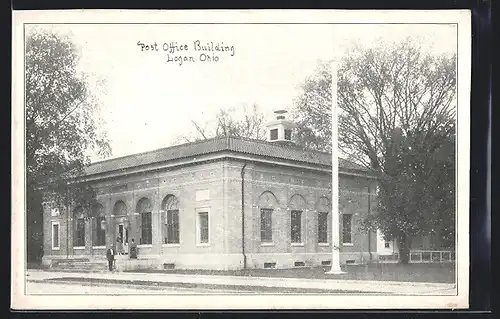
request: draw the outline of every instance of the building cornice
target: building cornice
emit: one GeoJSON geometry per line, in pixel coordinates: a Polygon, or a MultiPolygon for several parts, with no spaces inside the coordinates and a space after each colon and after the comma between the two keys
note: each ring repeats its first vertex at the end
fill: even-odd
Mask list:
{"type": "MultiPolygon", "coordinates": [[[[111,171],[95,174],[85,176],[79,179],[88,182],[123,177],[148,172],[155,172],[163,170],[195,165],[204,163],[229,159],[243,161],[273,165],[283,167],[293,168],[332,174],[332,170],[329,166],[317,164],[309,164],[300,162],[290,161],[279,159],[266,158],[262,156],[238,153],[230,151],[224,151],[210,154],[206,154],[198,156],[165,162],[161,162],[111,171]]],[[[371,179],[376,179],[376,177],[367,173],[351,170],[341,168],[339,173],[342,175],[361,177],[371,179]]]]}

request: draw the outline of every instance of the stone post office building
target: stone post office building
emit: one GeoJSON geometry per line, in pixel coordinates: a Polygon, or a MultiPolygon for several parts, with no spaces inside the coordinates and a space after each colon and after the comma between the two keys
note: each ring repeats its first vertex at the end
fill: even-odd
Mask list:
{"type": "MultiPolygon", "coordinates": [[[[104,259],[107,247],[115,246],[118,235],[129,242],[134,238],[139,251],[137,260],[123,259],[131,267],[214,269],[275,268],[321,265],[328,265],[331,260],[331,185],[332,161],[331,154],[303,150],[292,143],[292,123],[279,116],[277,120],[268,125],[268,141],[236,137],[222,137],[160,149],[154,151],[97,162],[88,167],[86,178],[92,182],[97,192],[98,216],[87,221],[80,207],[72,207],[69,214],[48,205],[44,211],[44,263],[49,264],[54,260],[72,258],[104,259]]],[[[340,258],[342,263],[360,263],[377,256],[377,234],[358,231],[360,222],[375,206],[375,178],[370,172],[353,163],[339,159],[340,258]]]]}

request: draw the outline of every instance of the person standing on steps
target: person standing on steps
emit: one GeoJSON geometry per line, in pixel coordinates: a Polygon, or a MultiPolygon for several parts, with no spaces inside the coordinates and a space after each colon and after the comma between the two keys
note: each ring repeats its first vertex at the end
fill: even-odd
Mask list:
{"type": "Polygon", "coordinates": [[[113,271],[114,257],[116,253],[112,246],[107,251],[106,255],[108,262],[109,271],[113,271]]]}
{"type": "Polygon", "coordinates": [[[118,236],[116,240],[117,244],[116,242],[117,253],[120,255],[124,254],[123,253],[123,241],[121,236],[118,236]]]}
{"type": "Polygon", "coordinates": [[[132,259],[137,259],[137,246],[133,237],[131,240],[129,255],[129,258],[132,259]]]}
{"type": "Polygon", "coordinates": [[[123,249],[123,254],[128,255],[129,253],[129,247],[128,240],[126,239],[124,240],[123,249]]]}

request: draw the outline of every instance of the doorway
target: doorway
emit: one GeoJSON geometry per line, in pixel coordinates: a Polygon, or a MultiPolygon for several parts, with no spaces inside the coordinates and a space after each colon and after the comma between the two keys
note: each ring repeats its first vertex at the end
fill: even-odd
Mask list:
{"type": "Polygon", "coordinates": [[[122,239],[121,246],[117,247],[118,252],[121,253],[127,254],[128,252],[128,240],[129,242],[128,233],[129,232],[128,230],[123,223],[119,223],[118,225],[117,223],[117,237],[121,238],[122,239]]]}

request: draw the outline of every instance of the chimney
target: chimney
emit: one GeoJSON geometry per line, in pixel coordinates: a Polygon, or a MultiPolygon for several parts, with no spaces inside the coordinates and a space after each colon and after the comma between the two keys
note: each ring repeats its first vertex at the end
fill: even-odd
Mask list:
{"type": "Polygon", "coordinates": [[[292,144],[293,129],[295,128],[295,124],[291,121],[286,119],[286,114],[288,113],[285,109],[275,110],[276,119],[272,121],[267,124],[267,139],[269,142],[285,144],[292,144]]]}

